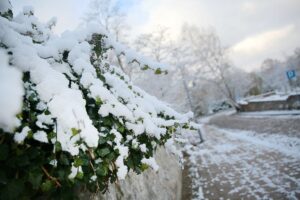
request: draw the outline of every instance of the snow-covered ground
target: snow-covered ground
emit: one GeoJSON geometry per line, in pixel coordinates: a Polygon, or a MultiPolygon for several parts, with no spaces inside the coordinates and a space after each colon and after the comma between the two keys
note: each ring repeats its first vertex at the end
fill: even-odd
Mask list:
{"type": "Polygon", "coordinates": [[[196,146],[190,145],[187,150],[190,155],[188,163],[192,184],[192,190],[194,199],[300,199],[300,139],[299,134],[294,135],[262,133],[258,133],[253,131],[227,129],[214,126],[215,125],[203,124],[202,131],[205,141],[204,143],[196,146]]]}
{"type": "Polygon", "coordinates": [[[294,92],[284,93],[276,92],[272,92],[255,96],[251,96],[240,100],[239,103],[242,104],[247,104],[249,102],[261,102],[278,101],[285,101],[291,96],[295,95],[299,95],[300,94],[299,91],[292,91],[294,92]]]}
{"type": "Polygon", "coordinates": [[[263,117],[261,118],[270,117],[276,117],[285,118],[296,117],[300,118],[300,110],[271,110],[273,111],[269,111],[251,112],[243,112],[239,113],[240,116],[245,117],[263,117]]]}
{"type": "Polygon", "coordinates": [[[224,115],[220,115],[211,117],[208,123],[220,127],[230,129],[244,130],[248,131],[252,131],[260,133],[265,133],[274,134],[274,133],[283,135],[294,136],[300,137],[300,115],[290,115],[292,114],[286,115],[282,114],[278,115],[264,115],[256,112],[251,115],[244,114],[224,115]]]}
{"type": "Polygon", "coordinates": [[[228,110],[222,111],[220,112],[205,116],[201,117],[197,120],[200,123],[209,123],[209,121],[213,118],[220,116],[228,116],[232,115],[236,113],[236,110],[230,109],[228,110]]]}

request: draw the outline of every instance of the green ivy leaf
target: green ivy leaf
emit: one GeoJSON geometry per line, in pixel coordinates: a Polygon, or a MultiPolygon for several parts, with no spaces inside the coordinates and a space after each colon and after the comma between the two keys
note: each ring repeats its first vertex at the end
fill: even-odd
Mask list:
{"type": "Polygon", "coordinates": [[[105,147],[107,148],[100,149],[96,151],[100,157],[104,157],[110,153],[110,152],[109,148],[105,147]]]}
{"type": "Polygon", "coordinates": [[[78,172],[76,176],[77,179],[83,179],[84,175],[83,172],[78,172]]]}
{"type": "Polygon", "coordinates": [[[50,140],[56,137],[56,133],[52,131],[51,132],[47,134],[47,138],[50,140]]]}
{"type": "Polygon", "coordinates": [[[64,178],[65,180],[66,172],[62,169],[61,169],[57,171],[58,177],[58,178],[63,180],[64,178]]]}
{"type": "Polygon", "coordinates": [[[36,148],[31,148],[27,151],[27,155],[28,154],[30,159],[32,160],[33,159],[37,159],[41,154],[40,150],[36,148]]]}
{"type": "Polygon", "coordinates": [[[27,138],[32,139],[33,137],[33,132],[34,131],[30,130],[28,132],[27,138]]]}
{"type": "Polygon", "coordinates": [[[58,141],[56,141],[54,145],[55,147],[55,152],[60,152],[62,149],[61,143],[58,141]]]}
{"type": "Polygon", "coordinates": [[[90,164],[89,165],[90,160],[86,157],[81,157],[83,163],[82,166],[89,166],[90,164]]]}
{"type": "Polygon", "coordinates": [[[29,175],[28,179],[29,181],[32,185],[33,189],[38,189],[40,187],[42,180],[43,174],[38,171],[33,171],[35,172],[30,172],[29,175]]]}
{"type": "Polygon", "coordinates": [[[181,127],[184,129],[188,129],[189,128],[188,124],[185,124],[181,127]]]}
{"type": "Polygon", "coordinates": [[[108,170],[109,170],[107,165],[99,165],[101,166],[97,167],[96,172],[97,175],[102,176],[106,176],[108,174],[108,170]]]}
{"type": "Polygon", "coordinates": [[[107,162],[110,162],[116,159],[117,158],[117,154],[113,152],[112,152],[108,154],[105,159],[106,159],[107,162]]]}
{"type": "Polygon", "coordinates": [[[156,74],[158,75],[162,73],[161,69],[159,68],[158,67],[155,71],[155,75],[156,74]]]}
{"type": "Polygon", "coordinates": [[[150,66],[146,65],[140,69],[145,70],[149,69],[149,67],[150,66]]]}
{"type": "Polygon", "coordinates": [[[127,162],[126,162],[128,167],[132,169],[134,169],[134,165],[133,161],[131,157],[130,156],[127,160],[127,162]]]}
{"type": "Polygon", "coordinates": [[[19,113],[15,116],[20,120],[22,120],[22,113],[19,113]]]}
{"type": "Polygon", "coordinates": [[[73,136],[75,136],[81,132],[81,130],[80,129],[72,128],[71,127],[72,135],[73,136]]]}
{"type": "Polygon", "coordinates": [[[119,131],[117,132],[124,133],[125,131],[125,127],[122,125],[120,125],[117,130],[119,131]]]}
{"type": "Polygon", "coordinates": [[[69,159],[68,158],[65,154],[61,153],[59,160],[62,165],[70,165],[69,159]]]}
{"type": "Polygon", "coordinates": [[[143,171],[149,168],[150,167],[146,164],[142,163],[141,168],[142,172],[143,171]]]}
{"type": "Polygon", "coordinates": [[[100,105],[104,104],[103,103],[100,97],[96,97],[96,105],[100,106],[100,105]]]}
{"type": "Polygon", "coordinates": [[[25,166],[30,165],[29,155],[25,153],[20,155],[16,157],[15,158],[15,165],[16,165],[20,167],[21,167],[25,166]]]}
{"type": "Polygon", "coordinates": [[[105,126],[112,127],[113,125],[113,119],[112,121],[111,117],[106,117],[104,118],[103,119],[103,123],[105,126]]]}
{"type": "Polygon", "coordinates": [[[83,164],[83,160],[80,158],[76,158],[74,161],[74,166],[77,167],[84,165],[83,164]]]}
{"type": "Polygon", "coordinates": [[[99,139],[98,144],[101,144],[99,145],[104,144],[107,142],[107,139],[103,137],[100,136],[99,139]]]}
{"type": "Polygon", "coordinates": [[[51,111],[45,110],[44,114],[46,115],[50,115],[51,113],[49,112],[51,111]]]}
{"type": "Polygon", "coordinates": [[[7,144],[0,144],[0,160],[2,161],[7,159],[9,152],[9,148],[7,144]]]}
{"type": "Polygon", "coordinates": [[[29,99],[27,99],[31,102],[34,102],[36,98],[36,96],[33,92],[29,97],[29,99]]]}
{"type": "Polygon", "coordinates": [[[1,188],[0,193],[1,194],[0,199],[4,199],[8,200],[19,199],[20,195],[21,195],[25,188],[24,189],[24,184],[22,180],[18,179],[12,179],[14,180],[10,180],[8,184],[3,188],[1,188]]]}
{"type": "Polygon", "coordinates": [[[43,192],[47,192],[51,190],[53,187],[55,185],[51,182],[53,181],[47,180],[46,181],[42,183],[41,188],[41,189],[43,192]]]}

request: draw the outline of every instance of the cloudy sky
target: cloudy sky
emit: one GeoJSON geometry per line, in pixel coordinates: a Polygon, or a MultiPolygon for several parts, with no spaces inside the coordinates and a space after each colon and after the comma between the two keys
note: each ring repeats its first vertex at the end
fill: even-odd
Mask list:
{"type": "MultiPolygon", "coordinates": [[[[165,26],[170,28],[170,37],[175,38],[179,32],[182,24],[186,22],[190,24],[194,24],[200,27],[214,27],[222,42],[226,46],[231,48],[231,58],[237,66],[249,71],[256,69],[265,58],[275,58],[282,59],[292,53],[295,48],[300,46],[300,0],[198,0],[117,0],[120,7],[127,13],[129,22],[131,29],[133,35],[144,32],[150,32],[159,25],[165,26]]],[[[78,0],[12,0],[12,5],[17,12],[25,5],[31,5],[36,9],[36,14],[42,21],[46,21],[53,16],[57,16],[58,22],[55,31],[60,33],[67,29],[74,29],[80,22],[80,18],[86,11],[88,7],[88,1],[78,0]]]]}

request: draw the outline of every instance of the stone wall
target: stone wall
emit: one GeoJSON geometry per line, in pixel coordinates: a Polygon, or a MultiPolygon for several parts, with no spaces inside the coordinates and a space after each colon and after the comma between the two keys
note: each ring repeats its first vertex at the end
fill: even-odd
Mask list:
{"type": "Polygon", "coordinates": [[[240,105],[241,107],[240,111],[245,112],[257,111],[274,110],[287,110],[300,109],[300,95],[291,95],[287,100],[283,101],[273,101],[255,102],[248,102],[248,104],[243,105],[245,104],[240,105]]]}
{"type": "Polygon", "coordinates": [[[103,195],[99,194],[92,195],[84,194],[80,194],[80,199],[105,200],[177,200],[181,199],[181,193],[182,179],[181,168],[178,164],[177,160],[172,155],[168,154],[164,148],[162,148],[157,151],[155,158],[160,168],[159,168],[158,172],[155,172],[150,168],[144,172],[142,174],[138,175],[132,172],[129,173],[125,180],[119,182],[119,184],[114,184],[109,187],[109,191],[103,195]]]}

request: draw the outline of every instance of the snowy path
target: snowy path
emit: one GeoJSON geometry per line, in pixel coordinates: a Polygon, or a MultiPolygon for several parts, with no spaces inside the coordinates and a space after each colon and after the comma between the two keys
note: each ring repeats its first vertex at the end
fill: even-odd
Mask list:
{"type": "Polygon", "coordinates": [[[292,116],[294,115],[290,115],[266,116],[260,115],[238,114],[233,115],[219,115],[211,117],[208,123],[214,125],[224,128],[236,129],[243,130],[250,130],[263,133],[268,133],[272,134],[276,133],[281,134],[300,137],[300,115],[292,116]]]}
{"type": "Polygon", "coordinates": [[[266,134],[255,134],[246,131],[230,130],[226,130],[207,125],[203,125],[203,130],[205,139],[205,143],[197,147],[193,147],[192,154],[190,158],[190,173],[192,174],[193,192],[196,199],[300,199],[300,138],[295,138],[282,135],[266,134]]]}

